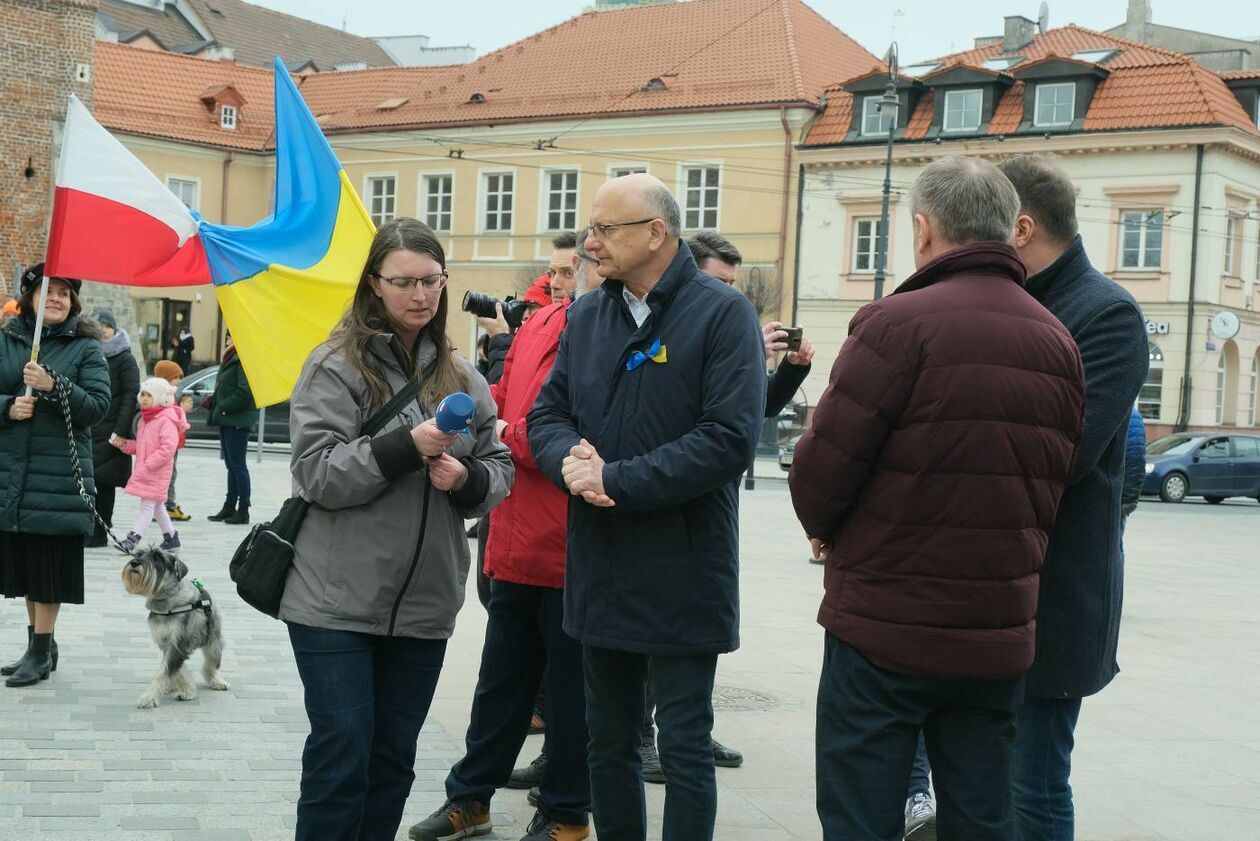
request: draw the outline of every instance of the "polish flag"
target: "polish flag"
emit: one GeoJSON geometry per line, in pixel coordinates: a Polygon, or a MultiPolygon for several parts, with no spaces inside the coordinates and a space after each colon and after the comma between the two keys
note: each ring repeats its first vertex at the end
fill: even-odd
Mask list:
{"type": "Polygon", "coordinates": [[[149,287],[199,285],[213,282],[196,217],[154,174],[93,118],[76,96],[70,96],[56,181],[52,219],[45,265],[45,275],[149,287]]]}

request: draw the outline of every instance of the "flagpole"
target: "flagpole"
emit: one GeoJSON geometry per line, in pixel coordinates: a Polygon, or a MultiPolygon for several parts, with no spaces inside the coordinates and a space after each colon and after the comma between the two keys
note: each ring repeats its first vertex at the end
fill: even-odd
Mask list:
{"type": "MultiPolygon", "coordinates": [[[[40,343],[45,313],[46,299],[49,283],[49,277],[45,274],[42,278],[35,323],[30,362],[38,362],[40,343]]],[[[33,386],[27,385],[25,391],[25,396],[30,397],[33,393],[33,386]]]]}

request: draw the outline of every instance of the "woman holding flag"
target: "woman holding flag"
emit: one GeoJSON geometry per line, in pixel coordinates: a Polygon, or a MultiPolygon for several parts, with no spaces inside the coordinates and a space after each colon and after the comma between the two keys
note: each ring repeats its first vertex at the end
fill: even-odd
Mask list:
{"type": "Polygon", "coordinates": [[[512,459],[496,433],[496,409],[487,384],[471,363],[455,355],[445,334],[449,299],[443,248],[432,231],[416,220],[403,218],[386,223],[374,237],[351,304],[328,341],[311,352],[290,401],[293,485],[312,503],[300,529],[279,615],[287,624],[304,693],[311,730],[304,747],[296,832],[297,841],[393,841],[413,779],[417,739],[434,693],[457,612],[462,605],[471,560],[463,520],[480,517],[505,497],[514,475],[512,459]],[[433,419],[440,400],[455,392],[469,392],[476,409],[467,432],[447,435],[433,419]],[[408,386],[419,389],[373,437],[361,433],[364,423],[408,386]]]}
{"type": "Polygon", "coordinates": [[[7,677],[6,686],[29,686],[49,677],[59,660],[53,633],[61,603],[84,603],[84,538],[93,531],[93,516],[79,494],[69,449],[75,450],[87,493],[94,494],[91,428],[104,417],[110,405],[110,375],[93,322],[80,318],[79,279],[49,278],[42,327],[35,337],[43,264],[29,268],[20,280],[20,315],[7,322],[0,334],[0,595],[25,598],[29,621],[27,650],[21,659],[0,670],[7,677]],[[69,440],[55,377],[65,380],[73,439],[69,440]],[[33,344],[39,347],[39,362],[31,361],[33,344]]]}

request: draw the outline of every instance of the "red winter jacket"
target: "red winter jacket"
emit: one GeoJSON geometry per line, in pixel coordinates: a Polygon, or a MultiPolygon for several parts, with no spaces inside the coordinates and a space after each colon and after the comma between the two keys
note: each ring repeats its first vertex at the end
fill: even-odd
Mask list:
{"type": "Polygon", "coordinates": [[[830,544],[819,623],[878,667],[901,674],[927,678],[1013,679],[1028,671],[1033,659],[1039,576],[1052,526],[1081,438],[1084,401],[1083,367],[1074,341],[1064,326],[1024,290],[1025,269],[1010,246],[984,241],[953,249],[925,266],[888,297],[865,307],[855,316],[809,430],[798,443],[789,482],[796,511],[809,536],[830,544]]]}
{"type": "Polygon", "coordinates": [[[490,389],[499,409],[499,418],[508,424],[501,435],[516,465],[516,477],[509,496],[491,512],[484,567],[486,576],[514,583],[559,589],[564,587],[568,496],[540,472],[529,447],[526,418],[555,361],[561,334],[567,322],[567,302],[540,309],[518,329],[504,364],[502,376],[490,389]]]}

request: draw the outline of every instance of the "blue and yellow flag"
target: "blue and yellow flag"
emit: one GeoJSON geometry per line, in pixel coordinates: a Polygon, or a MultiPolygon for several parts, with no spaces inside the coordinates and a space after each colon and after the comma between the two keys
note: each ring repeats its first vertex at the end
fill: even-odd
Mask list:
{"type": "Polygon", "coordinates": [[[304,362],[315,346],[324,341],[347,307],[361,273],[376,228],[280,59],[275,59],[276,168],[274,214],[250,227],[217,225],[202,221],[199,226],[216,294],[259,407],[288,400],[304,362]]]}

